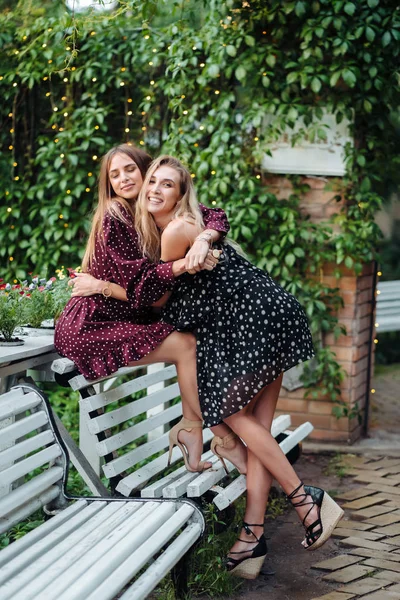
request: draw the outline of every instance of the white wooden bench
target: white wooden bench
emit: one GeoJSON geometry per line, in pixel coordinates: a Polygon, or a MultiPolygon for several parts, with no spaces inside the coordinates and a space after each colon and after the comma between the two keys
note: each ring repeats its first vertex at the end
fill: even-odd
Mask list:
{"type": "Polygon", "coordinates": [[[378,333],[390,331],[400,331],[400,280],[395,281],[382,281],[378,283],[378,290],[376,310],[376,322],[378,325],[378,333]]]}
{"type": "Polygon", "coordinates": [[[53,517],[0,551],[0,600],[111,600],[130,584],[119,598],[123,600],[140,600],[146,597],[165,575],[187,556],[187,552],[202,535],[205,523],[201,510],[190,500],[179,500],[99,497],[73,498],[68,496],[65,489],[68,473],[68,454],[55,424],[51,410],[44,395],[33,385],[21,384],[0,396],[0,475],[1,485],[10,489],[0,500],[0,533],[6,532],[42,507],[53,517]]]}
{"type": "MultiPolygon", "coordinates": [[[[213,468],[201,474],[187,472],[183,466],[166,472],[167,464],[168,433],[170,423],[181,416],[181,403],[178,399],[180,386],[175,382],[176,374],[175,366],[162,366],[150,374],[140,376],[118,384],[118,377],[137,374],[138,367],[125,367],[110,377],[90,382],[81,375],[74,376],[69,381],[70,386],[81,393],[80,407],[81,415],[90,434],[95,437],[95,448],[98,456],[106,459],[102,468],[105,476],[116,483],[115,491],[126,497],[139,495],[143,498],[179,498],[185,495],[189,498],[198,499],[210,489],[214,496],[213,501],[220,510],[225,509],[246,490],[246,476],[240,476],[232,481],[228,479],[218,459],[206,448],[213,435],[209,429],[204,429],[203,436],[206,450],[201,459],[212,462],[213,468]],[[103,391],[94,390],[94,384],[107,383],[110,379],[115,386],[103,391]],[[161,406],[162,410],[146,418],[147,411],[161,406]],[[132,395],[145,391],[144,397],[133,399],[132,395]],[[161,428],[161,434],[157,437],[151,436],[152,432],[161,428]],[[163,382],[166,387],[154,390],[154,386],[163,382]],[[131,400],[121,407],[121,401],[131,400]]],[[[272,430],[273,437],[278,437],[282,450],[287,454],[291,452],[293,458],[299,454],[299,443],[314,429],[310,423],[304,423],[294,431],[287,431],[291,424],[290,415],[281,415],[274,420],[272,430]]],[[[52,369],[57,373],[64,374],[76,367],[68,358],[54,361],[52,369]]],[[[176,465],[181,459],[180,450],[175,447],[172,456],[172,464],[176,465]]],[[[234,466],[227,461],[228,469],[234,472],[234,466]]]]}

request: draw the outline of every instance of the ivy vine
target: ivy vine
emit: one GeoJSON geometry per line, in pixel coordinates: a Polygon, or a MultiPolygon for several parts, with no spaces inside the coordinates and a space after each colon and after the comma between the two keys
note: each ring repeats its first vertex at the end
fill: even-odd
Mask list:
{"type": "MultiPolygon", "coordinates": [[[[80,262],[88,229],[88,215],[94,203],[99,157],[114,143],[131,140],[155,155],[162,151],[176,154],[190,165],[201,202],[225,207],[235,236],[259,267],[265,268],[304,304],[314,332],[333,332],[337,337],[344,331],[336,317],[341,301],[338,291],[323,284],[318,275],[326,263],[342,264],[360,274],[363,264],[375,258],[380,235],[373,218],[389,188],[399,180],[396,132],[400,122],[398,64],[400,30],[398,11],[391,0],[252,1],[212,0],[194,14],[190,2],[121,2],[114,13],[74,15],[66,11],[55,17],[37,15],[30,20],[19,3],[14,11],[0,12],[0,86],[2,101],[0,108],[0,188],[3,201],[0,210],[0,253],[3,276],[23,278],[28,271],[51,272],[60,265],[75,266],[80,262]],[[334,113],[338,122],[345,117],[351,121],[355,144],[347,149],[347,174],[340,186],[347,203],[340,213],[323,223],[313,223],[301,213],[299,206],[305,184],[293,176],[293,190],[288,200],[278,200],[264,185],[260,159],[287,127],[293,128],[300,118],[316,138],[327,136],[321,121],[324,110],[334,113]]],[[[305,375],[309,389],[320,386],[340,408],[340,380],[343,374],[331,351],[318,349],[319,370],[305,375]]]]}

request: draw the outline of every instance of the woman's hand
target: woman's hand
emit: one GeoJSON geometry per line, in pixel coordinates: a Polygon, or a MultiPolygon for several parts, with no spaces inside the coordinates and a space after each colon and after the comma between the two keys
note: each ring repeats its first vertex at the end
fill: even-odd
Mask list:
{"type": "Polygon", "coordinates": [[[102,290],[107,283],[97,279],[91,275],[87,273],[76,273],[76,277],[69,279],[68,285],[74,287],[71,296],[74,297],[80,297],[93,296],[91,295],[102,293],[102,290]]]}
{"type": "Polygon", "coordinates": [[[209,244],[206,239],[196,239],[188,252],[185,257],[185,267],[188,272],[192,274],[200,271],[204,269],[204,264],[208,255],[209,251],[209,244]]]}
{"type": "Polygon", "coordinates": [[[198,269],[190,269],[186,271],[191,274],[195,274],[202,270],[207,270],[211,271],[218,265],[220,256],[222,252],[219,250],[214,249],[209,249],[203,262],[198,269]]]}

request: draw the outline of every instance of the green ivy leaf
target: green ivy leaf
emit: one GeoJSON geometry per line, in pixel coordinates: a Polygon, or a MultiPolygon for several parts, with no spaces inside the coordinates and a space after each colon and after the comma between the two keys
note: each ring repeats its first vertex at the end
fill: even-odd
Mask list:
{"type": "Polygon", "coordinates": [[[313,77],[312,81],[311,82],[311,89],[312,89],[314,93],[318,93],[320,91],[321,87],[321,82],[317,77],[313,77]]]}
{"type": "Polygon", "coordinates": [[[375,38],[375,33],[373,29],[371,27],[367,26],[365,30],[366,36],[368,41],[373,42],[375,38]]]}
{"type": "Polygon", "coordinates": [[[288,267],[292,267],[295,263],[296,258],[294,254],[290,252],[286,254],[285,258],[285,262],[288,267]]]}
{"type": "Polygon", "coordinates": [[[355,13],[356,7],[352,2],[347,2],[344,7],[344,11],[349,15],[351,16],[355,13]]]}
{"type": "Polygon", "coordinates": [[[367,2],[368,6],[372,9],[379,5],[379,0],[367,0],[367,2]]]}
{"type": "Polygon", "coordinates": [[[236,47],[232,45],[227,45],[226,50],[227,54],[232,57],[235,57],[237,53],[236,47]]]}
{"type": "Polygon", "coordinates": [[[354,73],[349,69],[344,69],[342,72],[342,77],[346,84],[350,87],[354,87],[354,86],[356,82],[356,77],[354,73]]]}
{"type": "Polygon", "coordinates": [[[382,46],[384,47],[388,46],[391,40],[391,35],[389,31],[386,31],[383,36],[382,39],[382,46]]]}
{"type": "Polygon", "coordinates": [[[240,66],[236,68],[235,73],[236,78],[240,81],[243,81],[246,77],[246,69],[242,66],[240,66]]]}

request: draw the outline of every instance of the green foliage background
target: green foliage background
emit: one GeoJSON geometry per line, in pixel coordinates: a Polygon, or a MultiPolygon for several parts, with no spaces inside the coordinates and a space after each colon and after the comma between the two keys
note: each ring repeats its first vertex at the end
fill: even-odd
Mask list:
{"type": "MultiPolygon", "coordinates": [[[[63,10],[56,16],[32,7],[32,0],[0,15],[1,158],[0,163],[0,253],[3,276],[25,277],[26,271],[51,272],[61,264],[74,267],[80,262],[88,229],[88,215],[94,203],[99,158],[114,143],[131,140],[155,155],[162,151],[176,154],[191,166],[201,201],[223,207],[229,215],[233,234],[260,267],[265,268],[304,303],[314,331],[342,331],[334,313],[341,299],[314,276],[329,261],[362,271],[362,264],[374,258],[379,235],[373,219],[383,196],[399,179],[399,159],[396,148],[399,125],[399,15],[393,0],[250,1],[218,0],[200,3],[121,0],[114,13],[73,15],[63,10]],[[263,186],[260,168],[262,155],[287,126],[293,127],[301,116],[315,138],[325,138],[326,132],[320,122],[324,108],[335,112],[338,122],[345,116],[354,121],[355,148],[348,148],[348,175],[341,184],[348,204],[342,213],[332,219],[341,226],[341,233],[333,236],[329,224],[313,224],[299,212],[299,199],[306,188],[293,176],[294,190],[288,201],[279,200],[263,186]]],[[[321,350],[319,374],[331,387],[324,390],[337,400],[341,374],[329,349],[321,350]]]]}

